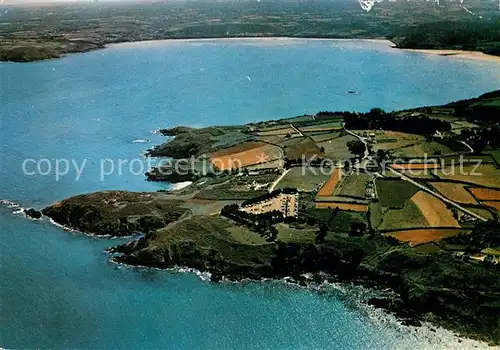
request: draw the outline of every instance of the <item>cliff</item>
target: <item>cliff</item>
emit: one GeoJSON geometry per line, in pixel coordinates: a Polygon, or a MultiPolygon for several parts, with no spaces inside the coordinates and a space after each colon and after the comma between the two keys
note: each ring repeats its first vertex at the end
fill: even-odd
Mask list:
{"type": "Polygon", "coordinates": [[[500,303],[500,282],[498,278],[499,267],[465,262],[447,253],[431,253],[418,251],[380,235],[367,235],[356,237],[346,234],[329,232],[322,244],[299,237],[279,236],[275,242],[267,241],[254,232],[216,215],[190,215],[183,202],[159,193],[135,193],[120,191],[108,191],[73,197],[46,208],[42,212],[60,224],[89,233],[119,235],[141,232],[146,234],[141,238],[110,250],[115,253],[114,260],[125,264],[165,268],[184,266],[210,272],[213,280],[219,280],[223,276],[232,280],[293,277],[298,283],[305,284],[304,273],[313,273],[315,282],[327,278],[331,281],[360,284],[382,290],[390,288],[387,298],[376,298],[369,300],[370,304],[391,311],[410,324],[417,324],[421,321],[430,321],[468,336],[494,343],[500,343],[500,303]]]}

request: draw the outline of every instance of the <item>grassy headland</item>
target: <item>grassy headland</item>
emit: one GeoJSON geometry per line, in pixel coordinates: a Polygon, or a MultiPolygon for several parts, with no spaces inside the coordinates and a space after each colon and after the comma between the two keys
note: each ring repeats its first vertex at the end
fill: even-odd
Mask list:
{"type": "MultiPolygon", "coordinates": [[[[143,237],[111,249],[114,261],[128,264],[164,268],[184,266],[210,272],[214,281],[226,278],[234,280],[289,277],[302,285],[328,280],[365,285],[384,292],[366,302],[394,313],[406,323],[415,325],[428,321],[455,331],[462,335],[496,344],[500,344],[500,286],[498,276],[500,261],[500,168],[497,155],[500,149],[500,128],[497,121],[500,110],[500,90],[476,98],[448,104],[387,113],[379,109],[364,113],[322,111],[316,114],[236,126],[212,127],[199,129],[183,127],[162,130],[162,134],[176,138],[148,151],[151,156],[179,158],[189,172],[181,179],[158,168],[147,173],[149,181],[193,181],[188,187],[171,192],[137,193],[122,191],[105,191],[68,198],[43,210],[44,214],[61,225],[97,235],[126,235],[140,232],[143,237]],[[465,168],[477,165],[481,175],[449,172],[448,167],[457,162],[465,168]],[[346,161],[325,161],[329,155],[346,155],[346,161]],[[295,158],[299,152],[309,155],[307,159],[295,158]],[[234,169],[230,160],[236,161],[242,168],[234,169]],[[332,173],[317,175],[321,167],[332,173]]],[[[175,168],[175,160],[167,170],[175,168]]]]}

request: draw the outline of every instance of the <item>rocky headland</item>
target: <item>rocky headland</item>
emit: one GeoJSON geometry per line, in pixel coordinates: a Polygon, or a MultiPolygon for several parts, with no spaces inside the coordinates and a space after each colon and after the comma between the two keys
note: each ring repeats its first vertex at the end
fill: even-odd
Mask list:
{"type": "MultiPolygon", "coordinates": [[[[312,280],[317,282],[326,278],[330,281],[358,284],[386,291],[387,298],[373,298],[367,301],[371,305],[384,308],[394,313],[408,324],[417,325],[422,321],[429,321],[457,331],[461,334],[495,343],[499,343],[500,282],[498,278],[498,267],[475,267],[445,253],[428,254],[416,251],[398,241],[379,235],[365,235],[360,237],[338,234],[328,234],[322,243],[298,239],[279,239],[273,242],[247,238],[252,232],[223,217],[211,215],[192,215],[187,201],[173,200],[170,195],[162,193],[137,193],[121,191],[106,191],[73,197],[57,203],[44,209],[43,213],[59,224],[91,234],[120,236],[138,233],[146,233],[143,237],[110,249],[116,262],[139,266],[146,266],[159,268],[188,267],[211,273],[214,282],[224,277],[232,280],[292,277],[298,283],[305,285],[308,281],[303,274],[313,274],[312,280]]],[[[477,227],[477,231],[498,230],[498,226],[490,225],[477,227]]]]}

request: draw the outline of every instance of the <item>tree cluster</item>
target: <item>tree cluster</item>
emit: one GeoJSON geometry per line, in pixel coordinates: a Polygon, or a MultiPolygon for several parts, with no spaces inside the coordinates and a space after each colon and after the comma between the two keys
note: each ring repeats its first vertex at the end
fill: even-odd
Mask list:
{"type": "Polygon", "coordinates": [[[470,234],[462,234],[455,236],[447,238],[444,241],[451,244],[466,245],[468,252],[478,252],[486,248],[494,248],[500,246],[500,223],[495,221],[490,221],[486,222],[478,222],[473,230],[470,234]]]}
{"type": "Polygon", "coordinates": [[[273,191],[269,193],[264,194],[260,196],[254,197],[250,199],[245,200],[241,205],[242,207],[256,204],[274,198],[280,194],[294,194],[298,193],[298,190],[294,188],[281,188],[283,189],[278,189],[273,191]]]}
{"type": "Polygon", "coordinates": [[[373,109],[369,112],[360,114],[348,113],[344,114],[344,121],[346,129],[379,129],[396,131],[424,135],[432,135],[438,131],[442,131],[446,132],[451,130],[451,125],[449,122],[421,115],[417,116],[397,117],[391,113],[386,113],[379,109],[373,109]]]}
{"type": "Polygon", "coordinates": [[[270,241],[275,241],[278,233],[277,229],[273,225],[284,221],[284,215],[279,211],[272,211],[260,214],[254,214],[241,211],[239,206],[236,204],[231,204],[222,208],[221,215],[241,224],[244,225],[270,241]]]}

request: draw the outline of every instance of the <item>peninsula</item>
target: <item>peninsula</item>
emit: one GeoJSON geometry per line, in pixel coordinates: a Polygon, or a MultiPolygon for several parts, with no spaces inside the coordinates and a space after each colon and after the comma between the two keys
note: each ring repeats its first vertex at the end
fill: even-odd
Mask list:
{"type": "Polygon", "coordinates": [[[500,222],[500,129],[497,118],[500,113],[500,90],[472,99],[448,104],[387,113],[378,108],[365,113],[321,111],[315,114],[237,126],[215,126],[203,128],[178,127],[160,131],[169,139],[148,151],[150,157],[172,157],[173,161],[146,173],[147,180],[172,182],[191,181],[190,185],[179,190],[144,193],[121,191],[106,191],[81,195],[62,200],[42,210],[43,215],[66,227],[95,235],[127,236],[141,234],[129,243],[110,248],[111,259],[117,263],[160,268],[183,266],[209,272],[213,281],[287,277],[291,281],[304,285],[326,280],[367,286],[381,292],[366,302],[394,313],[406,324],[417,325],[425,321],[453,330],[462,335],[496,344],[500,344],[500,222]]]}

